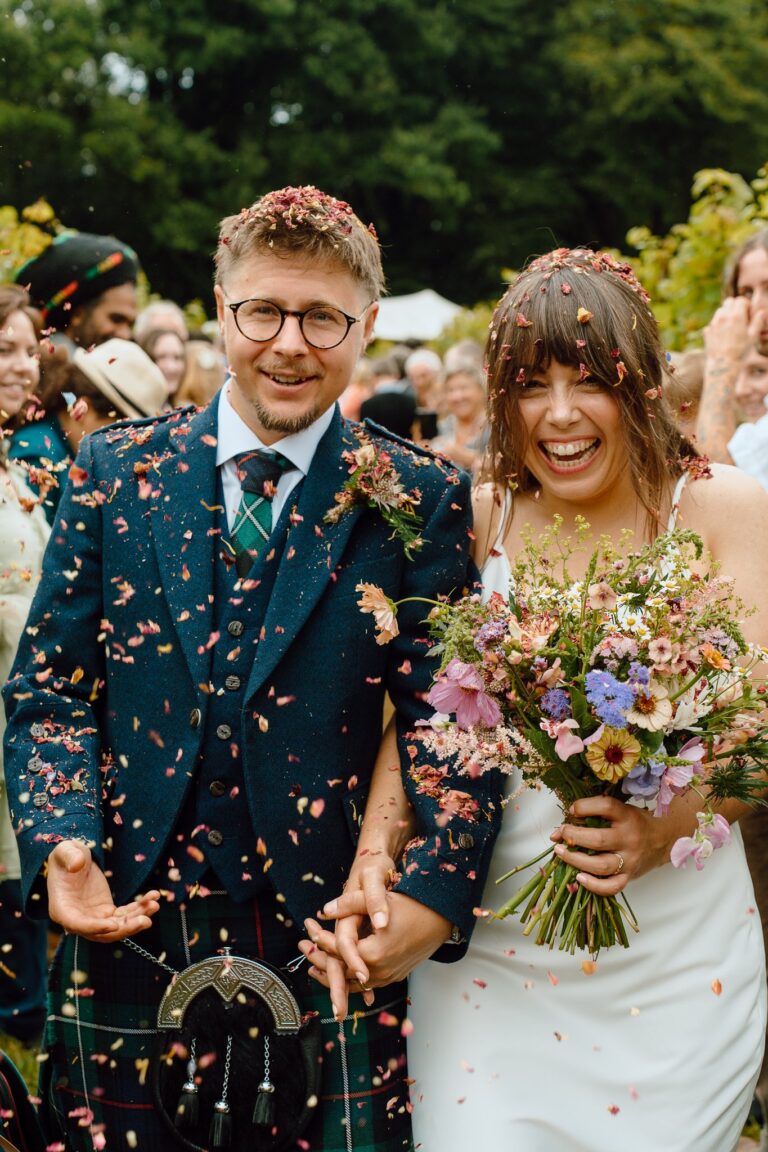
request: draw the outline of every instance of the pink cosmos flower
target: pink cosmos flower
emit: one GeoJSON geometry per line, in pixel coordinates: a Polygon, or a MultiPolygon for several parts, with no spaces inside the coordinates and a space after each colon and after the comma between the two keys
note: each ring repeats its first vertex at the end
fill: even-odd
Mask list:
{"type": "Polygon", "coordinates": [[[471,665],[462,662],[457,658],[453,658],[449,663],[428,694],[427,701],[439,712],[454,713],[459,727],[465,729],[476,726],[489,728],[497,726],[502,720],[502,714],[496,701],[485,692],[483,680],[477,670],[471,665]]]}

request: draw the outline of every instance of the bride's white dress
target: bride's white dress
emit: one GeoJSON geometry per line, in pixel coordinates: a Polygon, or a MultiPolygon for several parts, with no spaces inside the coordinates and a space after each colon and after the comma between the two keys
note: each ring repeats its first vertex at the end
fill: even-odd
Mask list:
{"type": "MultiPolygon", "coordinates": [[[[735,827],[732,842],[712,855],[702,872],[665,866],[629,884],[626,892],[641,928],[626,950],[618,946],[601,953],[593,972],[587,954],[570,955],[540,947],[524,936],[516,919],[478,924],[466,957],[456,964],[426,962],[411,977],[413,1032],[408,1042],[415,1141],[420,1152],[651,1152],[733,1152],[751,1100],[762,1057],[766,1018],[765,961],[761,927],[740,833],[735,827]]],[[[496,887],[494,879],[543,851],[562,815],[552,792],[527,790],[507,805],[482,906],[498,909],[527,873],[496,887]]],[[[491,557],[483,572],[484,587],[507,594],[510,566],[504,554],[491,557]]]]}

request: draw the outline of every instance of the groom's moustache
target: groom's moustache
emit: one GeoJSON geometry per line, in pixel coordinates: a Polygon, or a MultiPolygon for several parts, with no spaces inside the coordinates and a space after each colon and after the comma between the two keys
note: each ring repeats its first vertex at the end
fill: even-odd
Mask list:
{"type": "Polygon", "coordinates": [[[281,363],[277,362],[271,363],[260,362],[258,366],[259,370],[267,374],[279,376],[294,377],[301,379],[308,377],[321,377],[325,374],[321,364],[310,359],[302,359],[300,364],[291,361],[281,363]]]}

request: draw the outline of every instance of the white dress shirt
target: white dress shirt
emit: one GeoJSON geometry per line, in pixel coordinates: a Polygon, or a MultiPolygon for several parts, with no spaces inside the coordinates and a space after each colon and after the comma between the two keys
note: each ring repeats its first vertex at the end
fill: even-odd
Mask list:
{"type": "Polygon", "coordinates": [[[758,480],[768,490],[768,413],[753,423],[743,423],[736,430],[728,445],[728,451],[735,465],[758,480]]]}
{"type": "Polygon", "coordinates": [[[309,471],[317,446],[332,421],[335,405],[331,405],[312,425],[298,433],[289,435],[272,445],[265,445],[243,421],[231,405],[228,383],[220,393],[217,417],[217,465],[221,470],[225,507],[229,531],[231,532],[242,493],[234,457],[242,453],[262,449],[275,449],[295,466],[282,474],[278,481],[272,504],[272,527],[276,524],[291,492],[309,471]]]}

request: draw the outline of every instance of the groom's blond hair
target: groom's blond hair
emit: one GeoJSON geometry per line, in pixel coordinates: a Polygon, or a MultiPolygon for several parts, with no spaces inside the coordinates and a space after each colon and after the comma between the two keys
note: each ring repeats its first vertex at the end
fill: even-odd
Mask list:
{"type": "Polygon", "coordinates": [[[337,199],[312,186],[289,187],[265,194],[248,208],[221,221],[215,260],[215,282],[221,284],[233,267],[249,256],[260,253],[302,257],[308,260],[336,265],[349,272],[365,289],[373,300],[379,299],[385,287],[379,243],[373,225],[365,226],[348,203],[337,199]]]}

